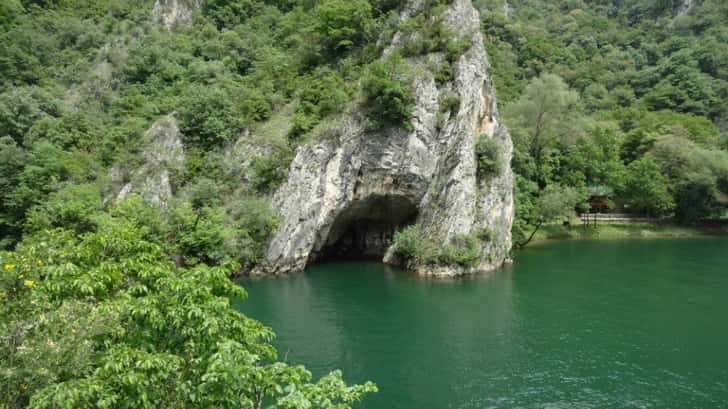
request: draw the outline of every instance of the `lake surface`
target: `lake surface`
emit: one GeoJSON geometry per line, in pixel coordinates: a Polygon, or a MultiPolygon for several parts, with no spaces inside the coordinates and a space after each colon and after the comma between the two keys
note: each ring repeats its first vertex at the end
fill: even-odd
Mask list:
{"type": "Polygon", "coordinates": [[[275,329],[280,358],[296,364],[305,364],[316,376],[341,367],[348,382],[374,381],[381,391],[368,397],[360,409],[522,408],[728,408],[728,239],[698,239],[688,240],[565,241],[521,251],[513,266],[490,276],[446,281],[423,279],[370,262],[321,264],[290,277],[241,282],[249,290],[249,298],[239,304],[240,310],[275,329]]]}

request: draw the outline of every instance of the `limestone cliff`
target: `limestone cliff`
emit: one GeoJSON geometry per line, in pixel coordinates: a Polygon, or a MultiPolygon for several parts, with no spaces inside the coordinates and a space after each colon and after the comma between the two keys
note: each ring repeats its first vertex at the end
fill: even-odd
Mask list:
{"type": "MultiPolygon", "coordinates": [[[[308,263],[319,258],[351,251],[379,257],[389,262],[395,261],[391,254],[385,255],[390,247],[394,231],[408,224],[417,223],[426,237],[442,245],[478,229],[488,230],[490,238],[480,243],[481,249],[477,262],[468,267],[434,264],[410,266],[423,275],[451,276],[496,269],[506,261],[511,247],[511,226],[513,218],[513,176],[510,167],[512,144],[508,131],[499,122],[495,94],[480,30],[480,18],[470,0],[454,0],[444,12],[444,24],[458,38],[468,40],[473,46],[454,63],[454,79],[443,84],[438,84],[429,65],[444,56],[434,53],[409,60],[415,68],[414,91],[416,100],[411,131],[392,127],[373,131],[366,128],[360,115],[355,111],[341,118],[329,132],[331,138],[299,147],[290,169],[287,180],[274,195],[273,204],[280,212],[282,220],[269,244],[264,262],[253,274],[279,274],[303,269],[308,263]],[[478,177],[475,150],[476,143],[483,134],[496,141],[503,159],[501,167],[493,176],[478,177]],[[456,112],[442,113],[439,102],[444,95],[459,96],[460,104],[456,112]]],[[[415,0],[408,3],[400,17],[403,23],[425,5],[423,1],[415,0]]],[[[397,33],[385,54],[400,46],[405,34],[397,33]]]]}
{"type": "Polygon", "coordinates": [[[191,22],[194,14],[202,4],[202,0],[156,0],[152,12],[152,19],[155,23],[159,24],[168,29],[173,29],[180,25],[187,24],[191,22]]]}
{"type": "Polygon", "coordinates": [[[692,14],[698,4],[699,0],[683,0],[678,10],[678,16],[684,16],[692,14]]]}
{"type": "Polygon", "coordinates": [[[112,172],[112,182],[121,188],[116,195],[116,200],[122,200],[132,194],[137,194],[147,201],[156,205],[165,207],[173,194],[170,173],[183,168],[185,158],[180,131],[174,113],[158,119],[145,134],[141,165],[127,173],[123,171],[121,166],[117,166],[112,172]]]}

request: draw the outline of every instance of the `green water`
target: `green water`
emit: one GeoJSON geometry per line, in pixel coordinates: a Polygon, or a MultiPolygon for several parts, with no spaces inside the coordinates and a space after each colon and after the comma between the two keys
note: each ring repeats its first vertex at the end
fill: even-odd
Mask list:
{"type": "Polygon", "coordinates": [[[373,380],[381,390],[358,407],[374,409],[485,408],[728,408],[728,239],[702,239],[698,240],[659,240],[563,242],[519,252],[515,265],[492,276],[448,281],[425,280],[372,263],[344,263],[313,266],[307,272],[284,278],[242,282],[251,295],[239,309],[275,328],[280,357],[306,366],[318,375],[340,367],[349,381],[373,380]]]}

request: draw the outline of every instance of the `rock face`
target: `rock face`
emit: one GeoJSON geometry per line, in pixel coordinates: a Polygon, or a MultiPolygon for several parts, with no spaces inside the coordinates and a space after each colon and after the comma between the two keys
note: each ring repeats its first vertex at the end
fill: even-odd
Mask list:
{"type": "MultiPolygon", "coordinates": [[[[133,194],[137,194],[145,200],[161,207],[166,206],[173,193],[170,181],[170,172],[182,168],[185,159],[181,135],[174,113],[157,120],[144,135],[145,145],[142,155],[143,164],[130,172],[126,181],[116,197],[117,200],[122,200],[133,194]]],[[[112,174],[112,179],[121,179],[124,175],[117,168],[112,174]]]]}
{"type": "Polygon", "coordinates": [[[153,7],[152,16],[153,21],[163,26],[168,29],[173,29],[177,26],[190,23],[194,13],[202,5],[202,0],[156,0],[153,7]]]}
{"type": "Polygon", "coordinates": [[[678,16],[683,16],[690,15],[694,10],[698,3],[698,0],[683,0],[682,4],[678,10],[678,16]]]}
{"type": "MultiPolygon", "coordinates": [[[[467,235],[475,229],[488,229],[491,239],[481,243],[481,255],[476,264],[469,267],[438,265],[411,266],[423,275],[452,276],[496,269],[506,261],[511,247],[511,227],[513,219],[513,176],[510,167],[512,144],[508,131],[499,122],[493,85],[480,30],[480,19],[470,0],[454,0],[445,12],[444,23],[456,37],[470,40],[472,47],[454,63],[454,80],[438,86],[428,65],[443,56],[432,54],[409,61],[417,68],[414,84],[416,103],[413,114],[412,131],[396,128],[372,131],[365,128],[359,115],[355,113],[342,117],[330,132],[335,137],[300,147],[291,166],[287,180],[274,195],[273,204],[280,211],[282,220],[269,244],[265,261],[252,274],[278,274],[301,270],[309,263],[323,257],[353,254],[379,257],[386,262],[395,262],[389,250],[395,230],[410,224],[419,223],[423,235],[443,245],[458,235],[467,235]],[[497,141],[502,159],[502,167],[491,177],[478,177],[475,150],[476,143],[482,134],[497,141]],[[443,95],[457,95],[462,103],[456,113],[442,113],[439,102],[443,95]]],[[[423,1],[410,1],[402,15],[403,22],[423,6],[423,1]]],[[[397,34],[387,52],[391,52],[403,39],[397,34]]]]}
{"type": "Polygon", "coordinates": [[[512,7],[508,1],[509,0],[504,0],[503,3],[503,13],[506,18],[509,18],[511,14],[512,10],[512,7]]]}

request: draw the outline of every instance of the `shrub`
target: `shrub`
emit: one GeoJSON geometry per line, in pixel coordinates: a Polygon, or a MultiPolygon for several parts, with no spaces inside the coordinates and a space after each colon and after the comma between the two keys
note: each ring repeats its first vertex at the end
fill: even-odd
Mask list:
{"type": "Polygon", "coordinates": [[[260,262],[263,258],[269,238],[277,226],[280,219],[277,211],[271,207],[269,199],[264,197],[244,197],[231,204],[230,214],[236,233],[234,240],[234,247],[237,251],[236,258],[244,269],[250,268],[260,262]]]}
{"type": "Polygon", "coordinates": [[[70,185],[60,190],[52,193],[44,202],[32,208],[29,212],[25,227],[28,232],[57,228],[65,228],[80,233],[90,232],[95,230],[102,215],[102,201],[98,189],[92,185],[70,185]]]}
{"type": "Polygon", "coordinates": [[[367,73],[363,80],[362,85],[366,100],[369,119],[379,126],[389,123],[400,124],[410,129],[411,112],[415,102],[410,87],[410,80],[406,65],[400,56],[395,54],[386,59],[378,61],[370,65],[367,73]]]}
{"type": "Polygon", "coordinates": [[[294,138],[299,137],[313,129],[325,117],[341,109],[341,106],[346,103],[349,98],[347,87],[342,78],[334,72],[327,68],[325,69],[320,69],[313,77],[305,79],[305,84],[299,95],[299,103],[296,109],[292,127],[288,135],[294,138]]]}
{"type": "Polygon", "coordinates": [[[203,266],[187,269],[175,267],[161,247],[144,240],[144,234],[122,219],[111,219],[99,231],[81,235],[62,230],[47,231],[37,240],[25,242],[16,253],[0,252],[0,324],[4,336],[15,341],[0,343],[0,370],[4,378],[0,398],[2,408],[81,408],[104,407],[146,408],[159,407],[188,408],[233,408],[274,407],[282,408],[323,407],[349,409],[366,393],[377,391],[372,383],[348,386],[338,370],[311,384],[312,374],[300,366],[291,366],[276,360],[277,352],[269,342],[275,336],[270,329],[236,310],[232,303],[247,296],[242,288],[228,278],[236,266],[231,263],[215,268],[203,266]]]}
{"type": "Polygon", "coordinates": [[[457,265],[464,267],[472,267],[482,255],[482,244],[491,240],[492,232],[489,228],[475,229],[468,234],[461,234],[453,236],[438,252],[436,243],[431,239],[423,236],[420,226],[412,225],[396,233],[394,237],[394,254],[401,259],[408,265],[421,264],[457,265]]]}
{"type": "Polygon", "coordinates": [[[260,192],[269,192],[277,188],[285,180],[292,157],[288,152],[278,152],[270,155],[255,157],[250,164],[250,172],[251,182],[254,188],[260,192]]]}
{"type": "Polygon", "coordinates": [[[459,58],[469,50],[472,45],[469,39],[457,39],[448,42],[446,46],[446,57],[448,61],[452,64],[456,62],[459,58]]]}
{"type": "Polygon", "coordinates": [[[478,176],[481,177],[494,176],[498,174],[503,165],[503,161],[500,147],[496,141],[485,134],[482,134],[476,144],[475,151],[477,162],[478,176]]]}
{"type": "Polygon", "coordinates": [[[489,228],[488,227],[485,227],[474,230],[474,234],[477,239],[484,243],[489,242],[493,239],[494,232],[489,228]]]}
{"type": "Polygon", "coordinates": [[[444,246],[438,255],[437,259],[440,264],[449,265],[458,265],[464,267],[471,267],[475,264],[482,254],[481,247],[481,243],[476,234],[472,233],[466,235],[462,234],[456,235],[451,239],[449,243],[444,246]]]}
{"type": "Polygon", "coordinates": [[[367,28],[372,24],[372,8],[369,0],[325,0],[316,6],[314,12],[318,23],[316,29],[320,36],[321,40],[329,51],[336,53],[364,43],[367,28]]]}
{"type": "Polygon", "coordinates": [[[246,92],[241,88],[232,89],[222,86],[196,84],[186,87],[183,94],[178,100],[177,110],[180,121],[180,128],[184,137],[184,143],[207,149],[212,147],[219,146],[235,137],[244,124],[240,114],[235,108],[233,102],[237,100],[237,96],[246,92]]]}
{"type": "Polygon", "coordinates": [[[445,113],[449,112],[451,116],[452,115],[456,115],[460,108],[461,103],[461,99],[459,95],[452,93],[446,93],[440,100],[440,111],[445,113]]]}
{"type": "Polygon", "coordinates": [[[443,61],[442,63],[434,73],[434,78],[437,84],[442,84],[454,80],[454,71],[451,63],[447,61],[443,61]]]}
{"type": "Polygon", "coordinates": [[[429,240],[424,238],[419,225],[411,225],[395,233],[394,238],[394,254],[403,260],[407,264],[418,263],[423,264],[432,260],[436,253],[436,246],[429,240]]]}

